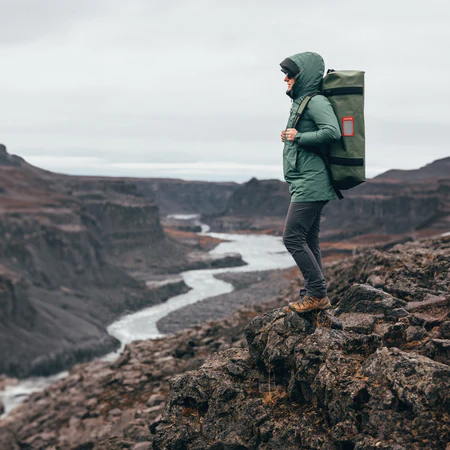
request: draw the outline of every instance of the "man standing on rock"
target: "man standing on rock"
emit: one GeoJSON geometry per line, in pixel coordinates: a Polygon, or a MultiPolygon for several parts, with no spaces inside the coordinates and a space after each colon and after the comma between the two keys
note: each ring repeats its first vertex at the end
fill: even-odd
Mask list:
{"type": "Polygon", "coordinates": [[[286,219],[283,237],[284,244],[293,257],[304,277],[305,284],[300,293],[300,300],[289,303],[288,309],[301,313],[316,310],[323,310],[331,307],[322,268],[319,238],[321,213],[324,206],[331,200],[338,198],[331,184],[324,160],[311,149],[326,154],[328,144],[341,138],[341,134],[339,124],[332,107],[327,98],[319,94],[312,97],[297,126],[293,128],[299,106],[303,99],[309,94],[318,93],[324,73],[324,61],[320,55],[310,52],[297,54],[285,59],[280,65],[288,88],[286,93],[293,101],[286,129],[281,132],[281,139],[284,143],[283,158],[284,177],[289,185],[291,200],[286,219]]]}

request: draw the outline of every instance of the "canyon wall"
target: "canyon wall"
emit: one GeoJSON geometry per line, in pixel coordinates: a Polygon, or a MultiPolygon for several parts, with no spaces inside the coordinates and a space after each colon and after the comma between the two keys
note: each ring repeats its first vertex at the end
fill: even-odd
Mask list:
{"type": "MultiPolygon", "coordinates": [[[[324,209],[322,225],[322,239],[335,240],[370,233],[403,234],[423,230],[450,231],[450,167],[450,158],[445,158],[416,171],[390,171],[348,191],[343,191],[345,199],[330,201],[324,209]]],[[[285,215],[289,206],[290,198],[287,184],[278,180],[261,180],[253,179],[248,182],[238,186],[230,197],[225,208],[221,213],[205,216],[205,220],[217,231],[229,231],[241,229],[260,229],[275,228],[280,232],[283,227],[285,215]]]]}
{"type": "Polygon", "coordinates": [[[153,198],[160,209],[162,215],[178,213],[191,214],[214,214],[222,211],[233,192],[239,185],[233,182],[217,182],[189,181],[174,179],[133,179],[140,193],[149,198],[153,198]]]}
{"type": "Polygon", "coordinates": [[[140,269],[146,273],[170,271],[187,263],[187,248],[166,236],[159,222],[159,211],[154,202],[138,193],[135,185],[111,179],[88,181],[49,172],[33,167],[17,156],[9,155],[4,146],[0,148],[0,317],[0,372],[19,377],[34,374],[47,374],[66,368],[78,361],[87,360],[116,348],[120,344],[106,333],[106,325],[123,313],[161,302],[169,297],[187,291],[187,285],[175,283],[163,288],[151,289],[133,276],[133,270],[140,269]]]}

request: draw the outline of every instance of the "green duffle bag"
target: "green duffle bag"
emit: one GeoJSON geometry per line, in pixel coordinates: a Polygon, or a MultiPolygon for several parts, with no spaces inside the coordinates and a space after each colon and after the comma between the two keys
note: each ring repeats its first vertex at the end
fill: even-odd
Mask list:
{"type": "Polygon", "coordinates": [[[338,141],[330,145],[328,158],[333,184],[338,190],[345,190],[356,186],[366,181],[365,172],[365,136],[364,113],[364,72],[358,71],[329,71],[322,81],[321,91],[330,101],[340,125],[342,138],[338,141]]]}
{"type": "Polygon", "coordinates": [[[340,140],[329,145],[327,155],[323,155],[318,149],[317,153],[324,159],[327,166],[332,184],[339,198],[344,198],[339,190],[346,190],[354,187],[366,181],[365,172],[365,136],[364,113],[364,71],[337,71],[329,70],[327,74],[322,80],[321,91],[307,96],[299,106],[294,128],[305,110],[309,101],[314,95],[321,94],[329,99],[339,123],[342,136],[340,140]]]}

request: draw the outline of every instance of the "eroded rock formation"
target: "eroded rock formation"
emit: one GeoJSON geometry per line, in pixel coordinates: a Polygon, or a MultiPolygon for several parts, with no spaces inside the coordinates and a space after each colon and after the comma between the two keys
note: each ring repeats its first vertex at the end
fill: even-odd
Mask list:
{"type": "Polygon", "coordinates": [[[198,249],[196,255],[191,255],[193,249],[167,236],[160,224],[158,207],[151,198],[145,197],[134,183],[128,180],[100,177],[78,177],[52,173],[33,166],[17,156],[8,154],[4,145],[0,147],[0,372],[14,376],[45,375],[71,367],[74,363],[88,360],[117,348],[120,343],[106,333],[106,326],[122,314],[161,302],[170,297],[187,291],[188,287],[182,282],[151,288],[145,284],[145,279],[153,274],[175,273],[189,269],[244,264],[238,254],[225,259],[207,258],[198,249]]]}
{"type": "Polygon", "coordinates": [[[69,376],[42,392],[37,393],[0,423],[0,446],[13,449],[165,449],[294,449],[301,448],[334,450],[421,449],[445,450],[450,437],[450,353],[450,236],[399,245],[389,250],[376,248],[327,267],[335,314],[344,327],[322,315],[299,315],[285,310],[286,302],[298,295],[298,281],[267,304],[243,307],[231,317],[206,323],[154,341],[142,341],[128,345],[123,355],[115,363],[96,362],[76,366],[69,376]]]}

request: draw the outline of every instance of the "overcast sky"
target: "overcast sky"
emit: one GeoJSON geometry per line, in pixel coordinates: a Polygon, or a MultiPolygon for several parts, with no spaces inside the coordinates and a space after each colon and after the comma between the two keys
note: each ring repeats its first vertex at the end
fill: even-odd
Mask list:
{"type": "Polygon", "coordinates": [[[385,0],[366,2],[359,0],[290,1],[196,0],[0,0],[0,141],[6,145],[10,153],[18,154],[34,165],[61,173],[245,181],[251,178],[282,178],[282,146],[279,136],[286,123],[290,105],[279,64],[287,56],[304,51],[315,51],[323,56],[327,68],[364,70],[366,74],[366,99],[367,175],[371,177],[390,168],[416,168],[436,159],[449,156],[450,50],[449,2],[444,0],[420,2],[385,0]]]}

